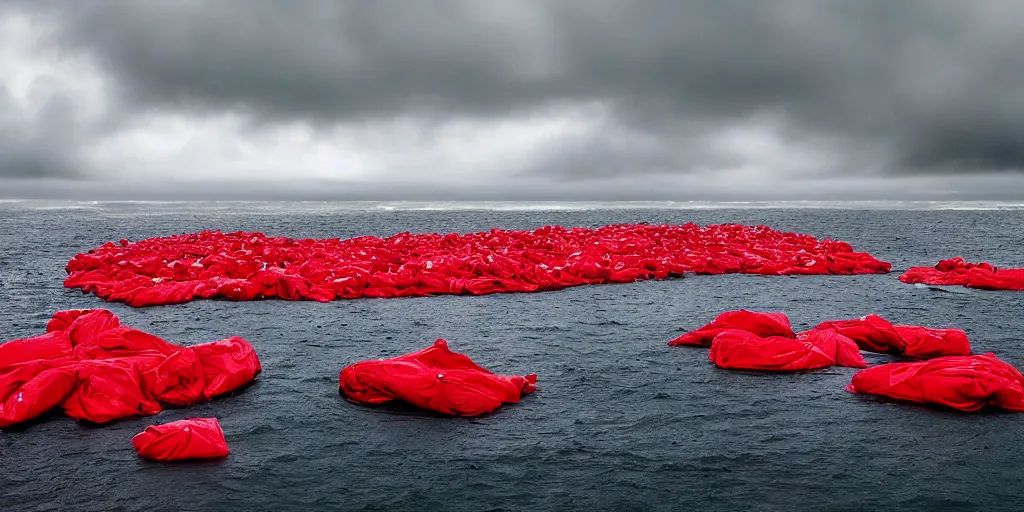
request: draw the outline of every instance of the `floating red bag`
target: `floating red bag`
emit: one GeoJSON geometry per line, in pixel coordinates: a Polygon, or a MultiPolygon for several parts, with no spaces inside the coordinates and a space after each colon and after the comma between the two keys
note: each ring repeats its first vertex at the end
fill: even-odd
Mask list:
{"type": "Polygon", "coordinates": [[[884,396],[899,400],[925,404],[935,404],[970,412],[978,411],[987,406],[999,407],[1011,411],[1024,412],[1024,377],[1016,368],[1000,360],[992,352],[979,355],[942,357],[919,362],[890,363],[866,369],[855,374],[847,390],[856,393],[884,396]]]}
{"type": "Polygon", "coordinates": [[[60,362],[48,361],[32,361],[6,369],[0,376],[0,428],[8,427],[37,417],[56,407],[65,401],[75,388],[78,382],[77,374],[73,368],[60,362]]]}
{"type": "Polygon", "coordinates": [[[106,359],[122,357],[131,357],[141,354],[158,354],[166,357],[179,351],[183,348],[170,343],[154,335],[122,325],[118,325],[99,332],[90,332],[88,338],[80,333],[74,347],[74,352],[79,359],[106,359]]]}
{"type": "Polygon", "coordinates": [[[936,329],[917,326],[897,326],[877,315],[868,315],[859,319],[832,321],[821,323],[815,329],[834,330],[853,340],[861,349],[883,353],[894,353],[921,359],[945,356],[968,355],[972,352],[966,332],[958,329],[936,329]]]}
{"type": "Polygon", "coordinates": [[[0,345],[0,374],[10,367],[33,361],[55,359],[70,356],[72,351],[72,346],[69,338],[64,332],[50,332],[39,336],[9,341],[0,345]]]}
{"type": "Polygon", "coordinates": [[[877,315],[872,314],[858,319],[841,320],[824,322],[818,325],[815,329],[831,329],[853,340],[861,349],[881,353],[901,353],[905,351],[906,345],[897,332],[895,326],[885,319],[877,315]]]}
{"type": "Polygon", "coordinates": [[[1024,269],[1016,268],[1018,269],[1000,269],[992,272],[978,271],[973,271],[968,274],[968,280],[967,287],[985,290],[996,291],[1024,291],[1024,269]]]}
{"type": "Polygon", "coordinates": [[[467,356],[452,352],[444,340],[437,340],[434,345],[420,351],[390,359],[359,362],[343,369],[339,377],[339,392],[356,403],[378,404],[394,400],[401,400],[421,408],[456,416],[476,416],[492,412],[505,403],[517,403],[523,395],[536,391],[536,375],[516,376],[496,375],[472,362],[467,356]]]}
{"type": "Polygon", "coordinates": [[[261,364],[252,346],[242,338],[236,336],[222,340],[193,346],[192,349],[202,365],[205,381],[203,394],[208,399],[233,391],[246,385],[253,381],[262,371],[261,364]]]}
{"type": "Polygon", "coordinates": [[[925,359],[937,357],[971,355],[971,349],[969,341],[965,332],[959,329],[936,329],[917,326],[896,326],[895,328],[901,339],[903,339],[906,347],[902,353],[906,356],[921,359],[925,359]]]}
{"type": "Polygon", "coordinates": [[[867,366],[854,342],[848,338],[832,330],[813,331],[802,333],[795,339],[781,336],[762,336],[746,331],[733,329],[723,331],[714,337],[709,354],[709,360],[717,366],[728,369],[766,371],[805,371],[834,366],[844,366],[862,368],[867,366]]]}
{"type": "MultiPolygon", "coordinates": [[[[96,309],[92,310],[77,310],[72,313],[74,319],[60,330],[68,335],[73,346],[81,344],[88,344],[109,330],[120,326],[120,319],[110,311],[103,309],[96,309]]],[[[59,320],[55,326],[53,320],[47,324],[49,329],[60,325],[59,320]]],[[[67,316],[63,319],[71,318],[67,316]]]]}
{"type": "Polygon", "coordinates": [[[54,332],[66,330],[75,320],[83,315],[106,310],[92,309],[76,309],[74,310],[64,310],[54,313],[46,326],[46,332],[54,332]]]}
{"type": "Polygon", "coordinates": [[[96,361],[83,361],[76,364],[79,381],[78,385],[63,404],[64,413],[73,418],[99,424],[119,419],[142,415],[158,414],[162,409],[161,405],[144,391],[142,381],[142,374],[146,369],[159,365],[160,359],[155,358],[137,358],[111,359],[96,361]]]}
{"type": "Polygon", "coordinates": [[[223,432],[216,418],[190,418],[163,424],[150,426],[132,438],[132,445],[140,457],[157,461],[175,461],[209,459],[226,457],[230,452],[223,432]]]}
{"type": "Polygon", "coordinates": [[[169,356],[157,365],[148,369],[143,374],[144,387],[150,396],[162,403],[173,406],[188,406],[200,401],[207,397],[204,393],[206,381],[204,367],[193,349],[185,348],[169,356]]]}
{"type": "Polygon", "coordinates": [[[960,256],[941,261],[933,267],[912,267],[899,277],[900,281],[910,284],[945,285],[958,285],[973,288],[988,290],[1024,291],[1024,268],[1004,269],[998,268],[987,262],[977,263],[970,263],[965,261],[960,256]]]}
{"type": "Polygon", "coordinates": [[[723,331],[735,329],[745,331],[758,336],[780,336],[790,338],[797,337],[791,328],[789,318],[784,313],[773,313],[755,312],[742,309],[741,310],[722,313],[710,323],[696,330],[684,334],[668,342],[669,345],[677,346],[681,345],[704,346],[710,346],[714,338],[723,331]]]}

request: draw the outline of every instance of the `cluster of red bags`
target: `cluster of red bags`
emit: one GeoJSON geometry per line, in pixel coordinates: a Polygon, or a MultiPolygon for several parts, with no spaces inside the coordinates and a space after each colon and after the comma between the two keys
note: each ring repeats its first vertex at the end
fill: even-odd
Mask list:
{"type": "Polygon", "coordinates": [[[767,275],[888,273],[890,264],[853,250],[848,243],[793,233],[781,232],[762,226],[684,224],[680,225],[611,225],[595,229],[548,226],[532,231],[493,230],[468,234],[397,234],[388,238],[366,237],[321,240],[276,238],[257,233],[205,232],[105,245],[74,257],[67,264],[66,288],[79,288],[102,298],[138,306],[180,303],[199,298],[219,297],[234,300],[269,298],[324,301],[365,297],[385,298],[447,294],[481,294],[554,290],[578,285],[679,277],[688,272],[703,274],[746,273],[767,275]]]}
{"type": "Polygon", "coordinates": [[[55,313],[47,325],[45,334],[0,344],[0,427],[6,427],[35,418],[58,406],[70,417],[95,423],[103,423],[126,417],[156,414],[166,406],[185,406],[233,391],[253,381],[261,370],[260,362],[251,345],[239,337],[188,347],[174,345],[160,338],[121,324],[118,318],[107,309],[61,311],[55,313]]]}
{"type": "MultiPolygon", "coordinates": [[[[823,322],[811,330],[796,334],[792,329],[788,317],[782,313],[768,313],[739,310],[721,314],[709,324],[669,341],[669,345],[688,345],[712,347],[719,336],[726,332],[732,332],[728,346],[737,353],[728,355],[731,361],[750,359],[750,370],[782,357],[794,358],[799,351],[794,351],[791,346],[794,341],[812,345],[827,340],[835,339],[838,347],[851,345],[856,349],[885,353],[892,353],[917,358],[926,358],[955,355],[970,355],[971,349],[966,333],[957,329],[936,329],[917,326],[904,326],[894,325],[880,316],[870,315],[856,319],[823,322]],[[753,337],[765,339],[759,342],[759,350],[755,351],[750,343],[738,343],[739,338],[753,342],[753,337]],[[838,337],[820,335],[829,332],[835,333],[838,337]],[[736,332],[746,333],[752,336],[739,336],[736,332]]],[[[721,348],[717,353],[725,358],[721,348]]],[[[846,367],[851,365],[833,362],[846,367]]],[[[813,369],[801,367],[796,369],[813,369]]]]}
{"type": "Polygon", "coordinates": [[[955,356],[942,357],[920,362],[882,364],[856,373],[847,389],[855,393],[878,395],[900,400],[924,404],[935,404],[970,412],[978,411],[987,406],[999,407],[1011,411],[1024,412],[1024,377],[1015,367],[997,358],[992,352],[979,355],[955,356]]]}
{"type": "Polygon", "coordinates": [[[140,457],[157,461],[176,461],[219,458],[226,457],[230,452],[222,429],[216,418],[188,418],[188,419],[157,425],[150,426],[132,438],[132,445],[140,457]]]}
{"type": "Polygon", "coordinates": [[[477,365],[469,357],[451,351],[445,340],[438,339],[432,346],[416,352],[389,359],[364,361],[349,366],[340,371],[339,392],[346,398],[359,404],[379,404],[395,400],[400,400],[421,408],[449,415],[471,417],[492,412],[504,404],[519,402],[522,396],[536,390],[536,375],[516,376],[497,375],[477,365]]]}
{"type": "Polygon", "coordinates": [[[941,261],[933,267],[912,267],[899,277],[902,282],[910,284],[945,285],[957,285],[986,290],[1001,290],[1024,291],[1024,269],[1020,268],[1008,269],[1001,269],[985,262],[975,264],[966,262],[960,256],[941,261]]]}
{"type": "Polygon", "coordinates": [[[786,314],[739,310],[723,313],[706,325],[671,340],[668,344],[710,347],[709,358],[715,365],[728,369],[774,371],[807,371],[830,366],[867,367],[858,350],[897,354],[926,361],[889,363],[862,370],[855,374],[848,390],[857,393],[878,395],[911,402],[942,405],[965,411],[977,411],[986,406],[994,406],[1013,411],[1024,411],[1024,378],[1018,370],[997,358],[994,354],[972,355],[968,338],[962,330],[894,325],[876,314],[856,319],[823,322],[811,330],[795,333],[786,314]]]}
{"type": "Polygon", "coordinates": [[[788,317],[782,313],[768,313],[739,310],[721,314],[709,324],[669,341],[669,345],[677,346],[684,345],[710,347],[709,360],[717,366],[729,369],[771,371],[804,371],[839,365],[861,368],[867,366],[858,350],[857,344],[848,337],[830,328],[821,328],[797,334],[792,329],[788,317]]]}

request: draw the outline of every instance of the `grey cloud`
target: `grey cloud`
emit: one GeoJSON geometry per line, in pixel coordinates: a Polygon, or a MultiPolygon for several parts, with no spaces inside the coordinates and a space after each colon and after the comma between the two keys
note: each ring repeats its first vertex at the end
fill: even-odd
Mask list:
{"type": "Polygon", "coordinates": [[[833,173],[935,174],[1024,171],[1024,33],[1016,20],[1024,19],[1024,4],[1013,0],[964,2],[949,0],[774,1],[714,0],[537,0],[333,1],[221,0],[216,2],[137,0],[123,2],[84,0],[77,2],[23,3],[56,15],[63,27],[55,44],[91,52],[116,79],[127,109],[166,108],[197,111],[239,110],[267,123],[298,120],[328,125],[401,116],[498,118],[567,104],[604,103],[613,112],[609,131],[585,142],[574,141],[540,159],[527,173],[566,179],[597,178],[649,171],[666,173],[730,166],[734,159],[701,146],[699,135],[767,110],[782,112],[786,120],[785,136],[796,144],[821,136],[836,141],[833,173]],[[613,142],[617,131],[640,134],[641,145],[613,142]]]}
{"type": "Polygon", "coordinates": [[[787,189],[767,188],[761,183],[719,183],[714,180],[706,180],[694,186],[681,187],[666,177],[655,177],[649,180],[635,180],[621,177],[610,181],[551,181],[540,178],[496,180],[493,187],[480,187],[478,183],[437,182],[428,180],[391,182],[336,182],[311,180],[286,183],[275,181],[250,182],[241,187],[237,181],[205,181],[201,184],[193,183],[158,181],[134,182],[70,181],[59,179],[0,179],[0,198],[112,201],[131,200],[293,200],[320,201],[669,201],[697,201],[846,200],[869,201],[900,200],[990,200],[1019,202],[1024,176],[1017,174],[969,176],[940,175],[928,180],[925,188],[920,181],[893,179],[824,179],[804,180],[787,189]]]}
{"type": "Polygon", "coordinates": [[[0,178],[50,178],[54,177],[69,178],[82,177],[84,169],[81,163],[77,162],[78,136],[75,126],[74,111],[68,98],[59,96],[47,100],[41,111],[29,117],[25,116],[6,91],[0,91],[0,178]]]}
{"type": "Polygon", "coordinates": [[[562,142],[516,174],[520,176],[537,176],[559,181],[598,180],[641,172],[650,175],[670,175],[682,171],[693,171],[736,167],[745,163],[738,156],[726,153],[709,146],[705,136],[697,130],[677,127],[670,131],[663,131],[655,135],[643,129],[631,132],[614,129],[607,129],[581,139],[562,142]]]}

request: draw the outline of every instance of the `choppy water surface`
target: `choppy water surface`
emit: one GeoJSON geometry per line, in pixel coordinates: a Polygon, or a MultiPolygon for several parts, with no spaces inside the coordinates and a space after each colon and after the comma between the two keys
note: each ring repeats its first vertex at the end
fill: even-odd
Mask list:
{"type": "MultiPolygon", "coordinates": [[[[1024,295],[953,288],[943,291],[900,284],[895,277],[905,268],[955,255],[1024,267],[1024,210],[1013,205],[862,207],[729,207],[668,205],[462,208],[394,204],[342,207],[313,204],[64,203],[6,202],[0,205],[0,339],[37,335],[53,310],[107,306],[130,325],[187,345],[239,334],[254,343],[265,368],[257,384],[235,397],[96,428],[57,416],[24,429],[0,433],[0,511],[361,510],[1022,510],[1024,493],[1024,415],[993,413],[969,415],[860,397],[843,391],[854,370],[841,368],[804,374],[769,375],[717,370],[707,362],[707,350],[667,347],[665,341],[732,308],[785,311],[799,330],[825,320],[879,313],[895,322],[965,328],[976,351],[990,351],[1024,368],[1024,295]],[[241,303],[210,301],[135,310],[62,288],[63,267],[70,256],[110,240],[140,238],[209,229],[261,231],[278,236],[323,237],[535,228],[542,225],[591,226],[623,222],[692,223],[738,222],[840,238],[895,264],[891,275],[846,277],[701,276],[670,281],[579,287],[552,293],[343,301],[328,303],[268,301],[241,303]],[[362,359],[393,356],[424,347],[438,337],[448,339],[452,347],[498,373],[539,373],[540,391],[485,418],[443,419],[402,409],[372,409],[350,405],[337,396],[337,374],[343,366],[362,359]],[[151,424],[192,416],[216,416],[223,426],[233,453],[225,461],[160,465],[138,460],[129,438],[151,424]]],[[[871,362],[889,361],[888,356],[867,355],[871,362]]]]}

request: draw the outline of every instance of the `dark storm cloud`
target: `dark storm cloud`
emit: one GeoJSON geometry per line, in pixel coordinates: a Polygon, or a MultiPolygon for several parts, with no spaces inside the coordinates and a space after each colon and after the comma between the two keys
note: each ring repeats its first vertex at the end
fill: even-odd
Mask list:
{"type": "Polygon", "coordinates": [[[206,112],[229,109],[250,113],[260,122],[308,121],[325,125],[409,116],[441,120],[456,117],[498,118],[587,103],[604,104],[612,114],[607,130],[544,155],[530,172],[569,178],[596,178],[640,171],[683,172],[735,163],[729,154],[707,149],[702,136],[767,111],[778,113],[780,136],[796,145],[821,137],[832,141],[833,173],[950,174],[972,171],[1021,171],[1024,167],[1024,25],[1024,4],[1016,1],[876,0],[841,1],[667,0],[493,0],[403,0],[337,1],[221,0],[214,2],[141,0],[21,3],[57,15],[62,27],[55,42],[69,49],[86,49],[114,76],[126,108],[167,108],[206,112]],[[615,132],[632,133],[641,144],[615,142],[615,132]]]}

